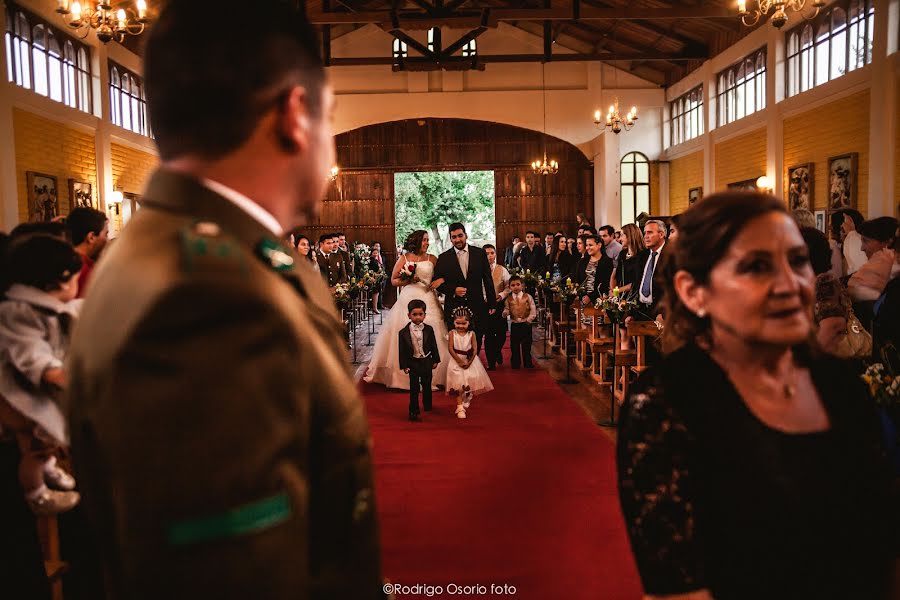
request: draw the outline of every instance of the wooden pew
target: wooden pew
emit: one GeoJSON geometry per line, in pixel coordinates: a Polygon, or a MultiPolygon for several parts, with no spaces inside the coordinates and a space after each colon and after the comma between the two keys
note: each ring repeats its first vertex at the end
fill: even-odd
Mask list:
{"type": "Polygon", "coordinates": [[[626,327],[626,335],[634,339],[635,350],[629,351],[620,350],[616,357],[616,363],[614,389],[614,397],[620,406],[628,396],[628,391],[632,374],[639,375],[648,368],[646,357],[646,346],[649,337],[651,344],[660,334],[660,329],[655,321],[633,321],[626,327]],[[621,353],[622,361],[618,360],[621,353]]]}
{"type": "Polygon", "coordinates": [[[611,382],[606,379],[606,372],[608,367],[607,352],[614,346],[614,341],[607,331],[607,327],[600,322],[604,312],[593,307],[586,307],[583,311],[584,316],[590,320],[590,325],[585,343],[585,351],[591,355],[591,376],[602,386],[611,385],[611,382]]]}
{"type": "Polygon", "coordinates": [[[588,363],[589,352],[587,348],[587,341],[591,330],[585,324],[585,311],[592,307],[583,308],[580,302],[576,302],[575,307],[575,321],[572,330],[572,334],[575,344],[575,355],[574,360],[577,370],[583,373],[588,372],[591,368],[588,363]]]}

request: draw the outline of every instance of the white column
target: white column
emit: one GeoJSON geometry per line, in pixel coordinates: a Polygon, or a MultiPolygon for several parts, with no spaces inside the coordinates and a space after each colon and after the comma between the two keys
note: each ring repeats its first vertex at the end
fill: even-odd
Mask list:
{"type": "Polygon", "coordinates": [[[669,171],[670,163],[667,161],[659,161],[659,214],[663,216],[671,214],[669,194],[669,171]]]}
{"type": "Polygon", "coordinates": [[[109,77],[108,54],[106,46],[95,47],[93,52],[94,82],[95,113],[99,118],[95,135],[95,153],[99,194],[100,210],[106,212],[115,183],[112,177],[111,150],[111,134],[109,85],[109,77]]]}
{"type": "Polygon", "coordinates": [[[874,0],[875,18],[871,72],[869,138],[869,180],[867,217],[871,218],[894,214],[893,199],[893,180],[895,128],[897,124],[895,90],[895,77],[887,60],[888,28],[891,0],[874,0]]]}
{"type": "Polygon", "coordinates": [[[784,198],[784,159],[783,136],[783,123],[778,104],[784,97],[784,85],[785,77],[783,57],[784,33],[773,27],[768,27],[769,33],[767,43],[766,72],[766,129],[767,133],[766,148],[766,175],[772,183],[773,187],[772,194],[779,198],[784,198]]]}
{"type": "Polygon", "coordinates": [[[595,220],[593,224],[597,227],[607,224],[621,227],[621,206],[619,196],[619,189],[620,179],[619,172],[620,162],[619,137],[609,131],[600,135],[592,146],[597,147],[598,152],[594,153],[594,194],[595,220]]]}
{"type": "MultiPolygon", "coordinates": [[[[13,107],[11,92],[15,85],[7,81],[7,76],[3,75],[0,85],[0,140],[6,140],[0,147],[0,229],[7,232],[19,223],[17,172],[13,116],[13,107]]],[[[0,65],[7,65],[7,60],[5,44],[0,44],[0,65]]],[[[0,31],[5,31],[5,19],[6,11],[0,11],[0,31]]]]}
{"type": "Polygon", "coordinates": [[[715,156],[712,132],[715,125],[715,116],[716,112],[715,105],[715,75],[712,70],[712,62],[707,60],[701,68],[703,75],[703,92],[704,98],[703,109],[703,121],[705,128],[703,139],[703,153],[704,173],[703,194],[707,195],[715,191],[715,156]]]}

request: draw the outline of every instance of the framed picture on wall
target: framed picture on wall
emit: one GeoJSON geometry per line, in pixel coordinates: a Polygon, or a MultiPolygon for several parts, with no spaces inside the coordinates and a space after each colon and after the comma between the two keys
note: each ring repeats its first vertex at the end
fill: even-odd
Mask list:
{"type": "Polygon", "coordinates": [[[696,187],[689,189],[689,195],[688,200],[689,202],[689,206],[694,204],[698,201],[703,197],[703,187],[696,187]]]}
{"type": "Polygon", "coordinates": [[[92,191],[92,182],[84,181],[73,179],[68,179],[69,191],[70,210],[77,207],[84,207],[95,208],[92,191]]]}
{"type": "Polygon", "coordinates": [[[836,210],[843,208],[857,208],[857,185],[858,153],[849,153],[841,156],[830,157],[828,161],[829,169],[829,209],[836,210]]]}
{"type": "Polygon", "coordinates": [[[730,183],[726,185],[727,190],[746,191],[757,191],[757,185],[756,183],[758,178],[754,178],[741,181],[730,183]]]}
{"type": "Polygon", "coordinates": [[[816,228],[828,235],[826,229],[826,211],[822,210],[817,210],[819,211],[815,211],[815,218],[816,228]]]}
{"type": "Polygon", "coordinates": [[[814,206],[814,163],[807,163],[794,166],[788,168],[788,203],[790,211],[803,209],[808,210],[812,210],[814,206]]]}
{"type": "Polygon", "coordinates": [[[57,176],[30,171],[26,171],[26,181],[28,193],[28,199],[29,221],[36,222],[48,222],[59,215],[59,208],[57,176]]]}

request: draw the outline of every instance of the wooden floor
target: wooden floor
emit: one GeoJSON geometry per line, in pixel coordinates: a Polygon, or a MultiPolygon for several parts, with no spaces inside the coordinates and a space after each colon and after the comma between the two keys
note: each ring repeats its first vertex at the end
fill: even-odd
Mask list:
{"type": "MultiPolygon", "coordinates": [[[[600,388],[593,379],[576,371],[574,367],[574,360],[570,358],[570,377],[577,382],[571,384],[559,383],[566,378],[565,358],[558,352],[551,351],[550,343],[544,344],[544,329],[535,326],[533,334],[532,356],[537,367],[546,370],[565,392],[608,437],[615,442],[616,428],[598,425],[610,418],[611,395],[609,389],[600,388]]],[[[370,335],[373,329],[371,321],[360,324],[356,332],[355,380],[359,381],[363,375],[374,348],[374,343],[380,328],[380,323],[387,320],[389,309],[385,309],[379,320],[379,315],[373,315],[375,333],[370,335]]],[[[509,369],[509,365],[504,365],[501,369],[509,369]]],[[[350,360],[354,360],[352,348],[350,360]]],[[[615,417],[618,418],[618,406],[615,417]]]]}

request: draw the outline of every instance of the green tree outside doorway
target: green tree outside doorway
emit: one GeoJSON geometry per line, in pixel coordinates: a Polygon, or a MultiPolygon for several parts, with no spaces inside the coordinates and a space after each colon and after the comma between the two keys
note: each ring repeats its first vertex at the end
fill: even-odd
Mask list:
{"type": "Polygon", "coordinates": [[[395,229],[397,244],[401,245],[412,231],[423,229],[429,233],[430,245],[429,253],[437,255],[450,247],[448,227],[452,222],[462,222],[466,227],[471,244],[480,246],[486,243],[494,243],[496,238],[495,219],[494,176],[493,171],[455,171],[451,172],[416,172],[395,174],[395,229]]]}

